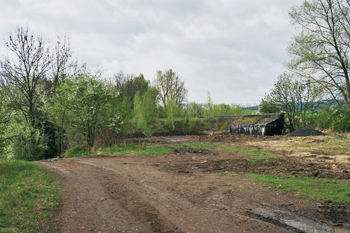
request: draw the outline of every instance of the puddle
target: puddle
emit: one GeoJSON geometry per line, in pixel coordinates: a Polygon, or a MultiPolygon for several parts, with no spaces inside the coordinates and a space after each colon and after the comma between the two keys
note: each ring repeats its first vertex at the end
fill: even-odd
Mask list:
{"type": "Polygon", "coordinates": [[[286,224],[307,233],[350,233],[350,229],[346,229],[337,227],[333,227],[323,224],[316,223],[305,219],[303,222],[294,220],[287,220],[281,219],[279,220],[286,224]]]}
{"type": "Polygon", "coordinates": [[[343,224],[345,225],[340,224],[336,226],[330,226],[327,224],[319,223],[300,216],[295,215],[287,212],[281,211],[271,211],[264,209],[259,208],[252,212],[247,213],[252,217],[257,218],[263,221],[269,222],[273,224],[277,225],[295,232],[316,233],[350,233],[350,224],[343,224]]]}

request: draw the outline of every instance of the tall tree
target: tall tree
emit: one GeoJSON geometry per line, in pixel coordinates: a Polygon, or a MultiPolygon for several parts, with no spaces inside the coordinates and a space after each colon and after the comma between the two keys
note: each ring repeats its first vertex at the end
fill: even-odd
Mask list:
{"type": "Polygon", "coordinates": [[[105,116],[109,109],[117,108],[113,105],[117,103],[115,100],[117,97],[117,91],[105,82],[101,80],[98,74],[94,75],[87,72],[82,73],[82,74],[68,78],[60,85],[57,88],[52,99],[53,104],[50,111],[55,122],[64,121],[68,121],[66,125],[77,130],[81,136],[91,148],[94,144],[96,135],[104,124],[112,123],[105,120],[108,118],[112,120],[119,116],[105,116]]]}
{"type": "Polygon", "coordinates": [[[13,103],[13,107],[20,112],[22,116],[29,125],[34,128],[40,127],[42,116],[40,109],[44,93],[48,91],[53,81],[56,86],[62,76],[68,73],[68,68],[75,66],[70,60],[72,53],[66,36],[62,43],[58,40],[56,45],[53,50],[46,44],[42,36],[31,33],[28,28],[17,26],[14,35],[11,34],[5,44],[8,49],[11,53],[11,57],[5,57],[0,63],[0,75],[5,82],[5,88],[10,96],[13,103]]]}
{"type": "Polygon", "coordinates": [[[178,106],[182,106],[183,103],[186,98],[188,92],[183,81],[181,81],[180,77],[174,72],[170,69],[164,72],[160,71],[157,71],[157,77],[155,81],[155,85],[159,91],[160,100],[165,108],[169,99],[171,95],[175,102],[178,106]]]}
{"type": "Polygon", "coordinates": [[[139,96],[142,96],[149,88],[149,81],[144,78],[143,74],[138,75],[140,76],[135,76],[131,74],[126,75],[122,72],[121,72],[114,76],[114,78],[115,84],[119,92],[119,97],[120,101],[125,103],[128,102],[130,103],[131,111],[134,109],[134,98],[137,92],[139,96]]]}
{"type": "Polygon", "coordinates": [[[318,84],[316,85],[309,82],[303,83],[298,80],[293,74],[288,73],[284,73],[279,76],[277,81],[270,93],[266,95],[262,101],[261,105],[268,105],[268,108],[260,109],[261,112],[271,109],[278,109],[286,113],[287,120],[286,124],[290,132],[293,132],[297,128],[309,126],[310,122],[310,114],[313,115],[321,102],[320,101],[322,95],[322,91],[318,84]]]}
{"type": "Polygon", "coordinates": [[[290,12],[291,21],[296,27],[300,34],[295,36],[289,48],[289,52],[293,57],[288,66],[303,77],[313,82],[319,83],[336,100],[341,100],[350,105],[350,79],[349,74],[350,44],[350,0],[306,0],[299,6],[293,7],[290,12]]]}
{"type": "Polygon", "coordinates": [[[174,98],[172,94],[169,94],[171,95],[167,98],[166,109],[165,107],[167,118],[167,119],[166,123],[171,127],[171,131],[174,131],[175,129],[175,118],[181,115],[181,110],[180,106],[176,103],[176,99],[174,98]]]}
{"type": "Polygon", "coordinates": [[[157,108],[156,103],[157,90],[155,88],[151,88],[141,96],[140,96],[138,92],[135,96],[134,101],[134,119],[136,120],[137,128],[141,133],[148,137],[153,135],[153,129],[156,128],[157,124],[158,112],[157,108]]]}
{"type": "Polygon", "coordinates": [[[212,100],[210,92],[208,92],[207,95],[207,102],[204,106],[206,111],[205,110],[206,116],[207,117],[209,118],[213,116],[214,105],[212,100]]]}
{"type": "Polygon", "coordinates": [[[73,51],[70,45],[70,41],[68,35],[63,35],[65,36],[57,36],[57,40],[52,50],[52,63],[51,61],[52,68],[51,66],[52,77],[53,89],[57,87],[60,83],[64,81],[67,76],[77,74],[80,70],[81,72],[81,67],[78,66],[78,62],[77,61],[73,59],[73,51]]]}
{"type": "Polygon", "coordinates": [[[5,81],[8,92],[15,108],[19,110],[28,124],[34,128],[38,127],[40,115],[39,110],[41,102],[40,88],[45,85],[45,80],[49,71],[51,68],[51,57],[49,49],[46,46],[42,37],[40,36],[35,36],[29,32],[28,28],[18,27],[17,26],[15,35],[10,35],[9,39],[6,43],[7,48],[12,52],[14,58],[5,57],[5,59],[0,62],[1,68],[0,74],[5,81]]]}

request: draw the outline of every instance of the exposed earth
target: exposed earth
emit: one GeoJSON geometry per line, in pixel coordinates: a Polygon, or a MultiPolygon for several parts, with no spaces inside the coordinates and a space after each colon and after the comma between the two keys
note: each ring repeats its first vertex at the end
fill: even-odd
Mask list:
{"type": "Polygon", "coordinates": [[[42,231],[47,232],[181,232],[196,232],[200,233],[211,232],[321,232],[350,232],[350,206],[345,204],[334,204],[311,200],[302,196],[259,185],[258,182],[247,178],[245,173],[267,174],[296,177],[309,176],[339,179],[350,182],[350,154],[339,154],[319,149],[306,150],[293,148],[286,149],[285,144],[293,141],[295,145],[322,144],[326,136],[314,137],[265,137],[228,135],[226,136],[198,136],[158,137],[126,140],[122,143],[135,144],[176,144],[194,142],[221,142],[228,145],[242,145],[253,148],[267,150],[283,156],[268,163],[248,163],[248,155],[239,153],[214,150],[198,150],[182,147],[168,154],[153,156],[137,156],[103,155],[66,159],[56,159],[36,162],[55,173],[62,182],[63,196],[63,205],[42,231]]]}

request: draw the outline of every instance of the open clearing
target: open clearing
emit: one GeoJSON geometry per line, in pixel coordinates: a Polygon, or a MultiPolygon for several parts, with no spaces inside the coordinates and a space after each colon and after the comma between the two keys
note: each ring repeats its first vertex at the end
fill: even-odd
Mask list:
{"type": "Polygon", "coordinates": [[[188,136],[127,139],[122,143],[141,145],[161,145],[174,146],[173,152],[164,155],[150,156],[101,155],[86,157],[41,161],[37,163],[52,171],[62,181],[63,197],[63,204],[55,216],[42,231],[45,232],[207,232],[350,232],[350,204],[329,203],[318,200],[311,200],[299,194],[293,194],[270,187],[263,187],[259,182],[248,178],[245,174],[251,173],[293,177],[316,177],[322,179],[335,179],[350,182],[350,152],[346,151],[347,146],[332,148],[331,138],[326,136],[314,137],[264,137],[228,135],[226,136],[188,136]],[[272,152],[281,156],[267,162],[251,163],[248,155],[240,152],[226,151],[215,148],[196,149],[187,147],[188,143],[220,143],[220,146],[245,147],[272,152]]]}

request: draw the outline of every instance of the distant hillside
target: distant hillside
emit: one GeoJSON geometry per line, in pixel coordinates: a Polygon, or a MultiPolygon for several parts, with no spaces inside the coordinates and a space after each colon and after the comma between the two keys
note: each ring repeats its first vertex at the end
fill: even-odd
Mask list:
{"type": "MultiPolygon", "coordinates": [[[[331,106],[344,103],[344,101],[338,100],[339,101],[334,100],[330,99],[332,100],[323,100],[322,102],[318,102],[314,103],[316,106],[319,106],[315,109],[318,111],[327,106],[331,106]]],[[[257,111],[259,110],[259,106],[250,106],[248,107],[242,107],[242,109],[247,110],[257,111]]],[[[303,104],[305,104],[304,102],[303,104]]]]}
{"type": "Polygon", "coordinates": [[[258,111],[259,109],[259,107],[257,106],[251,106],[247,107],[242,107],[242,109],[247,110],[258,111]]]}

